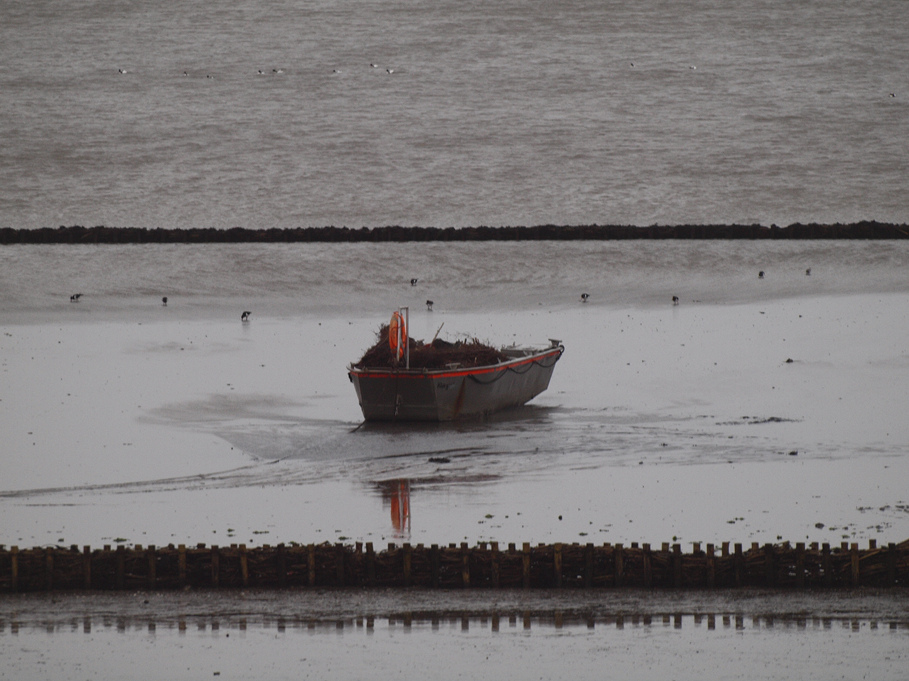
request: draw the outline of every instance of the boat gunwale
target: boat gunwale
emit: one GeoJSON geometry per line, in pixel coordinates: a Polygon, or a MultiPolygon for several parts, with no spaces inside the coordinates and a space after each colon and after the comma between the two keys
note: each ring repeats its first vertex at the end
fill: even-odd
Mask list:
{"type": "Polygon", "coordinates": [[[392,377],[417,379],[424,378],[452,378],[498,372],[538,361],[556,355],[556,362],[564,352],[564,345],[558,346],[535,351],[528,355],[497,364],[458,369],[410,369],[386,367],[362,368],[351,365],[348,369],[350,374],[372,378],[392,377]]]}

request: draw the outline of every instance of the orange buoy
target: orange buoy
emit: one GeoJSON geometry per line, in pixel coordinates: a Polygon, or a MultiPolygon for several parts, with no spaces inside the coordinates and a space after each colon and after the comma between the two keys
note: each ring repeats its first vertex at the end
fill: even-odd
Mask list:
{"type": "Polygon", "coordinates": [[[390,349],[396,360],[400,360],[404,354],[407,343],[407,330],[403,315],[399,311],[395,311],[392,315],[389,326],[388,337],[390,349]]]}

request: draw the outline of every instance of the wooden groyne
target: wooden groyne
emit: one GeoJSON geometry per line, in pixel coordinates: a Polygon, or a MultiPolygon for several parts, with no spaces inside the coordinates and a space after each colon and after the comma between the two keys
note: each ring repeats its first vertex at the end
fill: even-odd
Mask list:
{"type": "Polygon", "coordinates": [[[683,553],[679,543],[653,547],[649,544],[548,544],[499,547],[498,543],[431,545],[391,544],[377,552],[372,543],[262,546],[153,546],[51,547],[25,549],[0,547],[0,593],[87,589],[114,590],[203,588],[286,587],[563,588],[808,588],[903,587],[909,585],[909,541],[878,547],[873,539],[865,550],[854,544],[752,544],[747,550],[741,545],[692,543],[690,552],[683,553]]]}
{"type": "Polygon", "coordinates": [[[237,227],[227,229],[205,228],[165,228],[60,226],[34,229],[0,228],[0,245],[33,244],[217,243],[383,242],[553,241],[660,239],[909,239],[909,225],[868,221],[847,224],[806,224],[796,223],[786,226],[750,224],[640,226],[628,225],[554,225],[489,227],[485,226],[455,228],[386,226],[353,228],[329,226],[322,227],[253,229],[237,227]]]}

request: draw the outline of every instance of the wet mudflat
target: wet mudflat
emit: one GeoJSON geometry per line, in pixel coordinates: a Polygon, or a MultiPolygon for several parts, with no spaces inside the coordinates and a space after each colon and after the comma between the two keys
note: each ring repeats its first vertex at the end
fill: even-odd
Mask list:
{"type": "MultiPolygon", "coordinates": [[[[0,429],[3,433],[0,543],[10,546],[329,543],[570,542],[703,542],[899,542],[909,537],[909,425],[903,415],[909,383],[906,247],[900,244],[661,244],[571,244],[553,251],[540,244],[362,249],[348,246],[16,249],[0,276],[7,295],[0,303],[0,429]],[[344,368],[368,347],[393,308],[410,305],[413,337],[478,338],[496,345],[560,338],[567,348],[548,390],[523,409],[481,421],[443,425],[364,425],[344,368]]],[[[504,677],[599,678],[605,664],[631,678],[702,678],[706,668],[732,678],[900,677],[906,655],[902,596],[885,591],[861,606],[839,594],[813,594],[814,603],[790,607],[794,595],[729,595],[721,604],[699,592],[682,608],[671,595],[570,594],[501,596],[478,606],[459,593],[387,595],[390,605],[373,593],[245,594],[2,597],[3,672],[17,678],[128,677],[256,676],[353,678],[423,665],[440,678],[459,678],[485,668],[504,677]]]]}

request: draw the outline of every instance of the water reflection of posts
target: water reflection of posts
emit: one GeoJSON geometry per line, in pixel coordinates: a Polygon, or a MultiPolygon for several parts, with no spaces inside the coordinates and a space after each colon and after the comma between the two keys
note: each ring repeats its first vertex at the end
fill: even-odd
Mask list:
{"type": "Polygon", "coordinates": [[[410,491],[409,480],[393,480],[385,484],[384,489],[386,497],[390,499],[392,524],[397,534],[407,536],[409,536],[411,530],[410,507],[410,491]]]}

